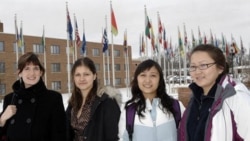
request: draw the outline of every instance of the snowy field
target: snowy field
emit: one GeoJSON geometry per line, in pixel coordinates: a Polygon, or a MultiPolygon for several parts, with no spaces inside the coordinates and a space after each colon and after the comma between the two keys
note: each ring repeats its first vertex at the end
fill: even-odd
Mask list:
{"type": "MultiPolygon", "coordinates": [[[[187,85],[171,84],[166,84],[166,89],[168,94],[175,98],[178,98],[178,92],[177,94],[178,87],[187,87],[187,85]]],[[[127,100],[131,98],[130,88],[120,88],[118,89],[122,95],[122,103],[124,104],[127,100]]],[[[68,99],[69,99],[71,94],[65,93],[63,94],[62,94],[64,106],[65,108],[65,110],[68,104],[68,99]]],[[[2,109],[3,99],[0,103],[0,111],[2,111],[2,109]]]]}

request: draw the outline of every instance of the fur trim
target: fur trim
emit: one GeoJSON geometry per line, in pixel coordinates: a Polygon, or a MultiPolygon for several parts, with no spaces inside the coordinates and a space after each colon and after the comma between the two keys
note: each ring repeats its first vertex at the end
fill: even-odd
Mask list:
{"type": "Polygon", "coordinates": [[[113,88],[115,87],[108,86],[104,86],[100,88],[99,89],[97,94],[100,98],[103,94],[104,93],[105,93],[111,98],[115,99],[117,102],[119,106],[120,106],[122,102],[122,98],[121,93],[118,89],[113,88]]]}

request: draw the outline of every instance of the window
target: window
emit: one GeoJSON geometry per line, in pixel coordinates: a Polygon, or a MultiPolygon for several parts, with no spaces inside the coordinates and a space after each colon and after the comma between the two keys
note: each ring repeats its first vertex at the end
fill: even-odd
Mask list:
{"type": "MultiPolygon", "coordinates": [[[[14,42],[13,45],[13,51],[16,52],[16,46],[17,46],[16,42],[14,42]]],[[[17,47],[18,48],[18,52],[21,53],[22,52],[22,48],[21,47],[17,47]]]]}
{"type": "Polygon", "coordinates": [[[99,49],[95,48],[93,49],[92,50],[92,51],[93,54],[91,55],[96,56],[100,56],[100,52],[99,49]]]}
{"type": "Polygon", "coordinates": [[[120,50],[114,50],[114,56],[116,57],[120,57],[120,50]]]}
{"type": "Polygon", "coordinates": [[[51,54],[60,54],[60,47],[57,45],[52,45],[51,48],[51,54]]]}
{"type": "Polygon", "coordinates": [[[44,49],[42,45],[40,44],[33,44],[33,52],[36,53],[44,53],[44,49]]]}
{"type": "Polygon", "coordinates": [[[3,52],[4,50],[4,42],[0,41],[0,52],[3,52]]]}
{"type": "Polygon", "coordinates": [[[112,70],[111,69],[111,64],[105,64],[105,70],[106,72],[112,70]],[[107,69],[109,68],[109,70],[107,69]],[[108,67],[108,66],[109,66],[109,67],[108,67]]]}
{"type": "Polygon", "coordinates": [[[116,72],[117,71],[120,71],[120,64],[115,64],[114,68],[116,72]]]}
{"type": "Polygon", "coordinates": [[[0,95],[5,95],[6,91],[6,85],[4,84],[0,84],[0,95]]]}
{"type": "Polygon", "coordinates": [[[54,90],[61,90],[61,82],[59,81],[52,81],[51,84],[51,89],[54,90]]]}
{"type": "Polygon", "coordinates": [[[50,71],[55,72],[60,72],[60,63],[52,63],[51,66],[51,67],[52,70],[50,71]]]}
{"type": "Polygon", "coordinates": [[[5,73],[5,63],[4,62],[0,62],[0,73],[5,73]]]}
{"type": "Polygon", "coordinates": [[[116,78],[115,81],[115,85],[121,85],[121,78],[116,78]]]}
{"type": "Polygon", "coordinates": [[[97,71],[100,71],[100,64],[95,64],[95,67],[97,71]]]}

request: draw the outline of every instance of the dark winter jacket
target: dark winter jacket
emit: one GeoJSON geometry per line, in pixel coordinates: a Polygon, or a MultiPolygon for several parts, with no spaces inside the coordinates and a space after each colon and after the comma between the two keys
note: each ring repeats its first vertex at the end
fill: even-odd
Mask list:
{"type": "Polygon", "coordinates": [[[1,139],[5,138],[10,141],[66,141],[66,113],[65,113],[61,94],[57,92],[50,90],[46,89],[45,84],[41,78],[40,81],[32,87],[25,89],[24,84],[17,81],[14,83],[13,88],[14,92],[7,95],[4,97],[3,112],[7,107],[8,105],[12,104],[16,105],[17,109],[16,114],[7,121],[4,127],[0,128],[1,135],[1,139]]]}
{"type": "MultiPolygon", "coordinates": [[[[117,97],[121,96],[109,88],[108,89],[110,90],[103,90],[103,89],[99,91],[91,108],[90,119],[82,134],[83,134],[84,138],[84,141],[118,141],[118,126],[120,115],[120,111],[119,104],[118,106],[120,99],[116,97],[119,96],[117,97]]],[[[74,132],[70,123],[71,123],[71,112],[72,108],[69,104],[66,111],[68,119],[69,134],[70,133],[69,138],[70,136],[69,141],[73,141],[74,137],[74,132]]]]}

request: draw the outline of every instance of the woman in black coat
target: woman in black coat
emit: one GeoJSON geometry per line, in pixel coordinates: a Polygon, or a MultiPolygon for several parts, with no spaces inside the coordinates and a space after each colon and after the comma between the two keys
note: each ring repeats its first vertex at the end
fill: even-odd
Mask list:
{"type": "Polygon", "coordinates": [[[69,135],[69,141],[118,141],[118,125],[120,116],[119,99],[120,96],[114,88],[108,87],[104,90],[105,89],[98,90],[97,78],[96,69],[93,61],[86,57],[77,60],[73,66],[71,72],[73,83],[73,91],[69,103],[67,110],[68,123],[69,135]]]}
{"type": "Polygon", "coordinates": [[[20,57],[18,63],[18,67],[19,75],[20,79],[16,81],[13,85],[13,92],[5,96],[4,101],[3,107],[3,111],[0,118],[0,134],[1,136],[0,140],[21,141],[66,141],[66,115],[64,109],[62,98],[61,94],[57,92],[47,89],[41,77],[42,77],[45,71],[38,58],[34,53],[29,52],[20,57]]]}

